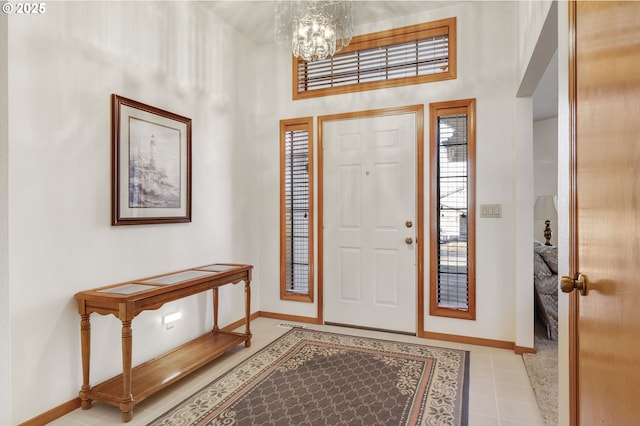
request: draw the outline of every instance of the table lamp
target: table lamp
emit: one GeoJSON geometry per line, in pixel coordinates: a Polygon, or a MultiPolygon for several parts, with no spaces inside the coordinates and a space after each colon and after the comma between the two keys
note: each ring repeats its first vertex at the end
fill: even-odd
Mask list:
{"type": "Polygon", "coordinates": [[[555,218],[557,213],[555,202],[555,196],[551,195],[543,195],[537,197],[534,207],[534,220],[544,220],[545,222],[544,234],[545,240],[545,245],[551,246],[552,231],[550,226],[551,222],[551,218],[555,218]]]}

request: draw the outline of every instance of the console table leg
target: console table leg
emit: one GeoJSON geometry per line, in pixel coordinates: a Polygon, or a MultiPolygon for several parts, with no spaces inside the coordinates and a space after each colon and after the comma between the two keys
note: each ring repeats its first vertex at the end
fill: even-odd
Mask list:
{"type": "Polygon", "coordinates": [[[213,327],[213,331],[215,332],[219,331],[218,318],[218,302],[219,298],[218,289],[217,287],[213,289],[213,323],[214,321],[213,327]]]}
{"type": "Polygon", "coordinates": [[[122,412],[122,420],[126,422],[132,419],[133,414],[132,411],[134,403],[132,393],[131,395],[132,363],[132,332],[131,321],[122,320],[122,354],[123,376],[123,397],[119,406],[122,412]]]}
{"type": "Polygon", "coordinates": [[[129,403],[123,403],[125,402],[121,403],[119,407],[122,412],[121,417],[122,421],[124,422],[128,422],[133,418],[133,414],[132,407],[129,403]]]}
{"type": "Polygon", "coordinates": [[[89,409],[92,405],[92,401],[88,398],[87,393],[90,389],[90,345],[91,338],[90,323],[90,314],[81,314],[81,321],[80,325],[81,337],[82,375],[83,373],[83,384],[79,393],[79,396],[81,400],[81,405],[82,409],[89,409]]]}
{"type": "Polygon", "coordinates": [[[251,317],[250,306],[251,298],[250,281],[248,278],[245,282],[245,326],[246,324],[245,331],[245,335],[248,336],[247,340],[245,342],[245,347],[251,347],[251,338],[250,323],[251,317]]]}

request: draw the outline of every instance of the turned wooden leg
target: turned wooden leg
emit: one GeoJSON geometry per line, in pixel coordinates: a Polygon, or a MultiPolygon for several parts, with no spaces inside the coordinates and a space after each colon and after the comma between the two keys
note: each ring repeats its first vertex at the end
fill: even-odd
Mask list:
{"type": "Polygon", "coordinates": [[[218,318],[218,303],[219,299],[218,288],[216,287],[217,288],[213,288],[213,323],[214,321],[213,327],[213,331],[215,332],[219,331],[218,318]]]}
{"type": "Polygon", "coordinates": [[[246,324],[245,331],[245,335],[248,336],[245,342],[245,347],[251,347],[251,340],[250,321],[251,317],[250,304],[251,300],[250,281],[248,278],[245,282],[245,326],[246,324]]]}
{"type": "Polygon", "coordinates": [[[81,317],[80,329],[81,335],[81,347],[82,365],[83,383],[79,394],[82,409],[88,409],[92,407],[92,402],[87,395],[87,393],[90,389],[90,344],[91,340],[90,323],[90,314],[82,314],[81,317]]]}
{"type": "Polygon", "coordinates": [[[122,412],[122,418],[123,422],[131,421],[133,414],[132,410],[134,405],[133,397],[131,392],[132,368],[132,334],[131,321],[122,321],[122,354],[123,376],[123,397],[119,407],[122,412]]]}

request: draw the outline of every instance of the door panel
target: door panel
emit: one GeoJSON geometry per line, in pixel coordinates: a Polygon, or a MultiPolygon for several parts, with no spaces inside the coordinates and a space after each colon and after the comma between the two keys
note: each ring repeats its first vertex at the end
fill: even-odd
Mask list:
{"type": "Polygon", "coordinates": [[[340,250],[339,274],[340,278],[338,281],[339,287],[339,300],[342,302],[362,303],[362,279],[361,275],[362,267],[362,250],[350,247],[342,247],[340,250]]]}
{"type": "Polygon", "coordinates": [[[374,305],[384,305],[392,307],[398,307],[399,301],[398,295],[400,291],[399,284],[397,280],[398,276],[398,254],[396,250],[374,249],[374,267],[373,276],[375,281],[373,286],[374,294],[374,305]]]}
{"type": "Polygon", "coordinates": [[[324,317],[326,321],[361,326],[411,332],[416,333],[416,256],[413,244],[405,244],[405,238],[410,237],[415,240],[415,229],[404,226],[407,220],[416,221],[416,114],[398,114],[327,121],[323,123],[323,237],[324,317]]]}
{"type": "Polygon", "coordinates": [[[573,422],[582,425],[629,425],[638,423],[638,409],[635,400],[640,393],[640,283],[640,191],[640,181],[637,174],[640,167],[640,71],[640,2],[578,2],[572,5],[572,18],[575,31],[575,66],[572,84],[575,89],[575,132],[573,173],[575,177],[573,212],[577,234],[572,251],[573,274],[582,273],[586,278],[588,291],[586,296],[578,296],[574,290],[572,314],[576,320],[570,338],[575,344],[571,361],[575,369],[573,397],[577,397],[573,422]]]}
{"type": "Polygon", "coordinates": [[[361,190],[360,181],[361,167],[358,165],[348,165],[340,165],[340,172],[342,185],[339,186],[341,196],[339,206],[341,214],[340,226],[346,231],[360,231],[361,227],[360,218],[361,220],[361,190]]]}

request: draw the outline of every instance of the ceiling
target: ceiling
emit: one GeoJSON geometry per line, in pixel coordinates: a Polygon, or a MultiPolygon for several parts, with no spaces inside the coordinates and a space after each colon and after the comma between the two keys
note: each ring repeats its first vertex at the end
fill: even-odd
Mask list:
{"type": "MultiPolygon", "coordinates": [[[[274,42],[274,12],[277,1],[263,0],[248,1],[244,0],[210,1],[203,0],[202,4],[246,37],[257,45],[266,45],[274,42]]],[[[409,1],[393,0],[384,1],[366,0],[362,1],[352,0],[352,6],[356,26],[381,21],[394,19],[400,17],[465,3],[472,0],[461,1],[453,0],[426,1],[422,0],[409,1]]],[[[533,96],[534,122],[556,116],[558,100],[557,57],[557,53],[550,63],[533,96]]]]}
{"type": "MultiPolygon", "coordinates": [[[[273,32],[274,12],[277,2],[267,0],[247,1],[243,0],[205,1],[201,2],[214,13],[249,39],[258,45],[270,44],[274,42],[273,32]]],[[[352,5],[355,26],[400,17],[431,10],[455,5],[469,1],[442,0],[438,1],[383,1],[367,0],[361,1],[353,0],[352,5]]]]}

